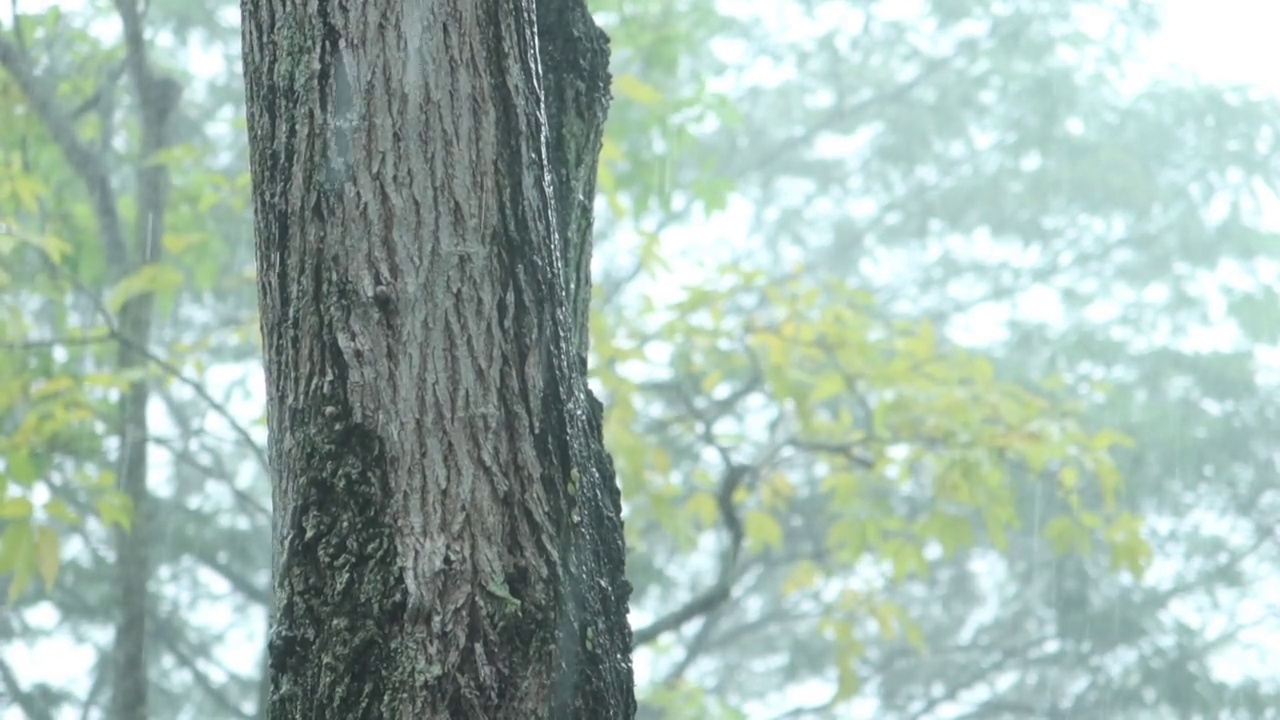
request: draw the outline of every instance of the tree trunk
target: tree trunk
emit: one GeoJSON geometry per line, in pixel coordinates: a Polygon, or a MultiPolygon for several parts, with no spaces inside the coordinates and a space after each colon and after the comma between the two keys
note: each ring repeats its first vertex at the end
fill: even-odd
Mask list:
{"type": "Polygon", "coordinates": [[[601,435],[600,410],[584,379],[594,172],[607,103],[607,39],[575,0],[397,0],[243,0],[244,49],[275,503],[275,623],[270,644],[270,717],[297,718],[631,718],[635,713],[619,493],[601,435]]]}
{"type": "MultiPolygon", "coordinates": [[[[148,379],[132,380],[121,402],[121,450],[118,475],[121,489],[129,499],[133,510],[130,530],[116,532],[117,562],[116,583],[120,594],[121,614],[117,624],[113,660],[114,664],[112,710],[113,720],[145,720],[149,717],[148,694],[149,654],[147,644],[151,597],[148,587],[153,570],[149,547],[156,535],[151,512],[152,495],[148,485],[147,451],[150,440],[146,410],[152,393],[148,379]]],[[[173,144],[171,122],[181,100],[181,87],[173,78],[155,73],[142,59],[140,38],[129,46],[139,59],[131,70],[139,99],[141,160],[137,172],[134,268],[161,262],[170,179],[166,166],[150,160],[173,144]]],[[[154,295],[146,293],[130,298],[121,309],[117,323],[119,338],[118,368],[123,372],[145,368],[148,362],[146,347],[151,343],[154,314],[154,295]]]]}

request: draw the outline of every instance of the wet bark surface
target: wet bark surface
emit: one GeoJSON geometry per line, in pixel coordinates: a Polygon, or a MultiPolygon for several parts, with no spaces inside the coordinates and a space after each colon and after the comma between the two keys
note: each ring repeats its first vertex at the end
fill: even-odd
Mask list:
{"type": "Polygon", "coordinates": [[[631,718],[635,713],[619,493],[601,436],[600,409],[586,386],[585,350],[595,166],[607,104],[607,42],[579,0],[444,0],[430,4],[408,0],[244,0],[244,46],[275,505],[275,621],[270,648],[272,718],[631,718]]]}

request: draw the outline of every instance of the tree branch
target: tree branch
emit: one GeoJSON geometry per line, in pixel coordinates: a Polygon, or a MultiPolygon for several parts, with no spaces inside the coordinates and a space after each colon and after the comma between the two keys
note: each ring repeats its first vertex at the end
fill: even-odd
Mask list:
{"type": "Polygon", "coordinates": [[[645,627],[633,631],[633,648],[650,642],[665,633],[678,629],[691,620],[709,613],[722,604],[730,597],[743,537],[742,525],[733,502],[733,495],[752,468],[734,462],[727,450],[710,438],[710,424],[698,417],[698,412],[686,398],[690,412],[702,423],[704,439],[719,452],[724,468],[718,485],[717,504],[720,517],[725,527],[728,539],[721,561],[717,579],[714,584],[676,610],[645,627]]]}
{"type": "Polygon", "coordinates": [[[10,74],[76,175],[83,182],[90,196],[94,214],[102,234],[108,267],[118,276],[123,273],[127,260],[123,233],[110,174],[102,158],[82,143],[66,113],[47,90],[57,86],[57,82],[33,74],[23,50],[6,38],[0,35],[0,65],[10,74]]]}
{"type": "MultiPolygon", "coordinates": [[[[91,306],[106,328],[105,334],[87,336],[82,340],[71,338],[62,340],[30,341],[36,347],[61,343],[70,344],[91,344],[96,342],[115,341],[127,346],[160,369],[173,379],[191,390],[230,426],[233,433],[244,443],[264,471],[269,471],[269,466],[265,450],[256,442],[248,431],[223,404],[215,399],[201,383],[187,376],[180,368],[143,345],[124,335],[113,317],[94,293],[46,256],[45,261],[50,271],[66,280],[91,306]]],[[[23,349],[27,344],[14,342],[1,346],[10,349],[23,349]]]]}
{"type": "Polygon", "coordinates": [[[51,709],[47,704],[39,701],[36,696],[36,691],[40,686],[24,691],[8,664],[0,659],[0,678],[7,689],[7,694],[26,717],[32,720],[52,720],[53,716],[51,709]]]}

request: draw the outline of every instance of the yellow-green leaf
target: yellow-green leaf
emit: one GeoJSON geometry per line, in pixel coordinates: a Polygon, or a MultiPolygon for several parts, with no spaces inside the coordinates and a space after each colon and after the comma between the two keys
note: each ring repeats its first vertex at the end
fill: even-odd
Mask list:
{"type": "Polygon", "coordinates": [[[1061,488],[1066,492],[1071,493],[1077,489],[1079,481],[1079,473],[1078,469],[1072,466],[1066,466],[1059,473],[1059,480],[1061,488]]]}
{"type": "Polygon", "coordinates": [[[891,640],[896,636],[899,629],[898,624],[898,617],[899,613],[896,608],[888,603],[879,602],[872,605],[871,612],[880,630],[882,639],[887,640],[891,640]]]}
{"type": "Polygon", "coordinates": [[[895,581],[900,581],[913,576],[922,577],[927,574],[927,566],[920,546],[910,541],[898,539],[892,539],[885,544],[884,552],[892,566],[892,574],[895,581]]]}
{"type": "Polygon", "coordinates": [[[171,167],[199,162],[200,156],[198,148],[190,144],[171,146],[165,149],[152,153],[148,159],[148,165],[157,166],[167,166],[171,167]]]}
{"type": "Polygon", "coordinates": [[[10,497],[0,501],[0,519],[10,520],[15,519],[25,519],[30,517],[33,509],[32,504],[28,499],[19,497],[10,497]]]}
{"type": "Polygon", "coordinates": [[[95,504],[98,514],[105,524],[109,526],[115,525],[127,531],[131,529],[131,507],[127,497],[116,491],[107,491],[95,504]]]}
{"type": "Polygon", "coordinates": [[[700,491],[693,494],[686,503],[685,508],[697,521],[702,528],[711,527],[716,522],[718,515],[718,505],[716,497],[711,492],[700,491]]]}
{"type": "Polygon", "coordinates": [[[922,529],[938,541],[942,546],[944,554],[949,557],[959,550],[971,546],[974,539],[973,526],[968,518],[945,512],[935,512],[924,521],[922,529]]]}
{"type": "Polygon", "coordinates": [[[604,137],[600,154],[600,160],[603,162],[614,162],[623,159],[623,154],[618,144],[609,137],[604,137]]]}
{"type": "Polygon", "coordinates": [[[44,511],[51,517],[73,526],[78,526],[81,520],[78,514],[70,508],[64,500],[58,498],[54,498],[44,505],[44,511]]]}
{"type": "Polygon", "coordinates": [[[62,393],[74,389],[76,385],[76,380],[70,376],[61,375],[49,378],[35,387],[30,395],[36,399],[51,397],[62,393]]]}
{"type": "Polygon", "coordinates": [[[785,474],[775,473],[762,480],[760,487],[760,494],[763,505],[767,508],[773,509],[782,507],[795,494],[795,489],[790,479],[785,474]]]}
{"type": "Polygon", "coordinates": [[[826,541],[828,547],[836,558],[848,562],[853,562],[861,557],[870,540],[868,524],[846,520],[833,524],[828,531],[826,541]]]}
{"type": "Polygon", "coordinates": [[[1141,578],[1152,557],[1152,551],[1142,534],[1142,523],[1140,518],[1129,513],[1125,513],[1118,516],[1107,531],[1107,538],[1110,544],[1112,564],[1114,568],[1126,571],[1137,579],[1141,578]]]}
{"type": "Polygon", "coordinates": [[[781,591],[784,596],[793,594],[810,588],[816,585],[821,575],[821,567],[812,561],[808,560],[802,560],[793,567],[784,580],[781,587],[781,591]]]}
{"type": "Polygon", "coordinates": [[[1069,516],[1060,515],[1048,520],[1042,532],[1056,554],[1063,555],[1074,552],[1087,553],[1091,546],[1091,538],[1087,530],[1069,516]]]}
{"type": "Polygon", "coordinates": [[[974,358],[974,361],[971,365],[972,378],[981,385],[989,385],[994,379],[995,374],[993,364],[985,358],[974,358]]]}
{"type": "Polygon", "coordinates": [[[33,537],[30,524],[26,522],[15,522],[7,526],[4,534],[0,539],[0,573],[11,573],[7,603],[11,604],[24,592],[30,581],[34,562],[33,537]]]}
{"type": "Polygon", "coordinates": [[[36,530],[35,543],[35,558],[36,568],[45,584],[46,593],[51,590],[58,574],[59,566],[59,537],[53,528],[49,526],[41,526],[36,530]]]}
{"type": "Polygon", "coordinates": [[[771,548],[776,549],[781,547],[783,542],[783,530],[780,524],[771,514],[758,510],[754,510],[747,513],[743,521],[744,534],[753,546],[766,549],[771,548]]]}
{"type": "Polygon", "coordinates": [[[919,624],[908,619],[903,620],[902,626],[904,633],[904,638],[910,646],[918,652],[923,653],[927,650],[927,647],[923,632],[919,624]]]}
{"type": "Polygon", "coordinates": [[[10,582],[7,603],[11,605],[23,594],[30,582],[32,575],[30,555],[29,553],[14,571],[10,582]]]}
{"type": "Polygon", "coordinates": [[[705,375],[701,382],[701,389],[703,393],[709,393],[713,390],[723,381],[724,377],[723,372],[714,371],[705,375]]]}
{"type": "Polygon", "coordinates": [[[24,486],[30,486],[38,479],[39,471],[29,451],[25,449],[18,449],[9,454],[5,459],[7,466],[7,479],[24,486]]]}
{"type": "Polygon", "coordinates": [[[30,553],[32,535],[29,522],[12,522],[6,524],[4,531],[0,538],[0,575],[14,571],[21,563],[21,558],[26,554],[30,553]]]}
{"type": "Polygon", "coordinates": [[[838,373],[832,372],[822,376],[815,382],[810,397],[811,403],[818,404],[843,394],[846,390],[844,379],[838,373]]]}
{"type": "Polygon", "coordinates": [[[192,247],[202,244],[208,239],[206,235],[195,233],[166,233],[162,239],[162,243],[168,253],[175,255],[179,255],[192,247]]]}
{"type": "Polygon", "coordinates": [[[650,106],[659,104],[664,100],[661,92],[651,85],[630,74],[622,74],[613,78],[613,89],[621,96],[640,104],[650,106]]]}
{"type": "Polygon", "coordinates": [[[1094,449],[1099,450],[1106,450],[1113,446],[1125,448],[1131,448],[1135,446],[1133,438],[1123,433],[1113,429],[1104,429],[1094,434],[1090,442],[1094,449]]]}
{"type": "Polygon", "coordinates": [[[150,293],[165,293],[174,291],[181,287],[184,282],[184,276],[178,269],[168,265],[152,263],[144,266],[119,282],[109,293],[106,305],[111,312],[119,312],[123,305],[132,298],[150,293]]]}

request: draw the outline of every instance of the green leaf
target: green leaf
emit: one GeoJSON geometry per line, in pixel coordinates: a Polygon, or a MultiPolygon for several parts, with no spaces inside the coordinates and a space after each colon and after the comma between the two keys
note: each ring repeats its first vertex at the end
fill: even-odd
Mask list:
{"type": "Polygon", "coordinates": [[[206,242],[210,238],[202,233],[170,233],[166,233],[162,239],[162,243],[168,253],[175,256],[181,255],[185,252],[206,242]]]}
{"type": "Polygon", "coordinates": [[[119,282],[109,293],[105,305],[112,313],[118,313],[127,301],[135,297],[147,294],[171,293],[181,288],[184,283],[183,274],[173,266],[152,263],[144,266],[119,282]]]}
{"type": "Polygon", "coordinates": [[[1075,492],[1078,488],[1080,476],[1079,470],[1072,466],[1063,467],[1059,472],[1059,483],[1064,492],[1070,493],[1075,492]]]}
{"type": "Polygon", "coordinates": [[[974,541],[974,531],[972,523],[969,519],[950,513],[938,511],[927,517],[921,528],[937,540],[941,545],[946,556],[951,557],[958,551],[965,548],[971,547],[974,541]]]}
{"type": "MultiPolygon", "coordinates": [[[[1112,429],[1104,429],[1094,434],[1091,439],[1090,444],[1093,449],[1097,451],[1104,451],[1108,450],[1112,447],[1131,448],[1135,447],[1135,443],[1132,437],[1116,430],[1112,429]]],[[[1276,312],[1280,312],[1279,307],[1276,312]]]]}
{"type": "Polygon", "coordinates": [[[900,581],[910,577],[923,577],[927,572],[927,564],[924,559],[922,547],[916,543],[901,539],[894,539],[887,542],[884,549],[885,554],[890,563],[894,580],[900,581]]]}
{"type": "Polygon", "coordinates": [[[11,573],[7,603],[11,605],[26,590],[32,576],[35,552],[31,525],[27,522],[17,522],[8,525],[0,539],[0,573],[11,573]]]}
{"type": "Polygon", "coordinates": [[[1075,552],[1087,554],[1091,547],[1091,538],[1089,532],[1079,523],[1068,516],[1060,515],[1049,520],[1045,525],[1042,532],[1056,554],[1065,555],[1075,552]]]}
{"type": "Polygon", "coordinates": [[[788,574],[781,587],[782,595],[787,596],[814,587],[821,577],[822,569],[818,564],[810,560],[802,560],[794,566],[788,574]]]}
{"type": "Polygon", "coordinates": [[[0,538],[0,574],[12,572],[17,568],[24,553],[29,553],[32,542],[31,525],[27,522],[10,522],[5,525],[4,531],[0,538]]]}
{"type": "Polygon", "coordinates": [[[782,527],[774,517],[769,513],[757,510],[747,512],[743,520],[743,527],[745,536],[754,547],[761,549],[778,549],[782,547],[784,537],[782,527]]]}
{"type": "Polygon", "coordinates": [[[17,519],[27,519],[31,517],[33,508],[32,504],[28,499],[19,497],[11,497],[0,500],[0,519],[10,520],[17,519]]]}
{"type": "Polygon", "coordinates": [[[662,93],[652,86],[646,83],[633,75],[627,74],[621,74],[613,78],[613,89],[621,96],[642,105],[651,106],[660,104],[664,100],[662,93]]]}
{"type": "Polygon", "coordinates": [[[19,564],[14,570],[11,579],[7,598],[7,602],[10,606],[23,594],[29,585],[33,574],[32,569],[32,556],[29,552],[28,554],[19,559],[19,564]]]}
{"type": "Polygon", "coordinates": [[[723,372],[714,371],[704,376],[700,384],[703,393],[710,393],[723,382],[724,376],[723,372]]]}
{"type": "Polygon", "coordinates": [[[66,502],[59,498],[54,498],[44,505],[44,511],[51,517],[73,526],[78,526],[81,521],[80,516],[68,506],[66,502]]]}
{"type": "Polygon", "coordinates": [[[1142,535],[1142,523],[1139,517],[1127,513],[1119,515],[1107,531],[1107,538],[1110,544],[1112,567],[1128,572],[1136,579],[1141,579],[1153,556],[1152,549],[1142,535]]]}
{"type": "Polygon", "coordinates": [[[816,405],[846,393],[845,381],[840,374],[832,372],[820,376],[814,385],[810,397],[810,402],[816,405]]]}
{"type": "Polygon", "coordinates": [[[701,527],[706,528],[713,526],[718,518],[719,512],[717,498],[711,492],[700,491],[693,494],[685,504],[685,510],[695,518],[701,527]]]}
{"type": "Polygon", "coordinates": [[[28,487],[41,477],[37,466],[29,451],[23,448],[14,450],[4,459],[7,466],[6,478],[20,485],[28,487]]]}
{"type": "Polygon", "coordinates": [[[127,531],[131,530],[131,522],[132,516],[131,505],[127,497],[117,491],[107,491],[94,503],[99,516],[107,526],[117,526],[127,531]]]}
{"type": "Polygon", "coordinates": [[[59,537],[53,528],[48,526],[41,526],[36,530],[35,541],[35,562],[37,570],[45,585],[46,592],[51,591],[58,574],[60,564],[59,551],[59,537]]]}

